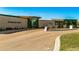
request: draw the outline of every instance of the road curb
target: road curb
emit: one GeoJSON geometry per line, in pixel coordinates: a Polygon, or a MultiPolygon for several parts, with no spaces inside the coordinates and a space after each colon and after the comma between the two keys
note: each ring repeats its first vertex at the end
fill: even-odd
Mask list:
{"type": "Polygon", "coordinates": [[[59,36],[55,39],[55,43],[53,51],[59,51],[60,49],[60,39],[61,35],[59,36]]]}

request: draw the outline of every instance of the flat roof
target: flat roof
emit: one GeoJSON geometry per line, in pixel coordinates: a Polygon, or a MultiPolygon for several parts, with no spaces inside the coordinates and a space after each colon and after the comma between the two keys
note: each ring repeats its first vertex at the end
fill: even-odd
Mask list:
{"type": "Polygon", "coordinates": [[[10,15],[4,14],[0,14],[2,16],[6,16],[13,17],[17,17],[19,16],[10,15]]]}
{"type": "Polygon", "coordinates": [[[79,20],[77,19],[63,19],[66,20],[79,20]]]}
{"type": "Polygon", "coordinates": [[[77,19],[52,19],[52,21],[59,21],[70,20],[79,20],[77,19]]]}
{"type": "Polygon", "coordinates": [[[34,16],[20,16],[18,17],[26,19],[33,18],[40,18],[42,17],[34,16]]]}
{"type": "Polygon", "coordinates": [[[14,17],[26,19],[31,18],[40,18],[42,17],[34,16],[18,16],[10,15],[4,14],[0,14],[2,16],[14,17]]]}

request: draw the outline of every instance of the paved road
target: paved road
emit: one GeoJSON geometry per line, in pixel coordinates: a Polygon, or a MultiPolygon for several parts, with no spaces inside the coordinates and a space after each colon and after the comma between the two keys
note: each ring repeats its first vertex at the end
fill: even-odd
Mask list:
{"type": "Polygon", "coordinates": [[[21,51],[19,50],[26,51],[48,51],[49,49],[49,51],[53,50],[54,42],[55,38],[61,33],[55,32],[57,31],[53,32],[54,31],[50,32],[52,31],[45,32],[41,29],[37,29],[35,30],[31,30],[19,32],[11,34],[0,34],[0,50],[7,50],[12,51],[13,50],[18,51],[16,50],[21,51]]]}

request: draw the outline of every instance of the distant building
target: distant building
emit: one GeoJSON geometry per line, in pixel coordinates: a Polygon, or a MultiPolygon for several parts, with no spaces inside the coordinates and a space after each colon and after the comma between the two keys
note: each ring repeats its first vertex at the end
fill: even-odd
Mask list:
{"type": "Polygon", "coordinates": [[[79,25],[78,26],[79,23],[77,23],[77,19],[54,19],[50,20],[41,20],[39,21],[40,25],[40,27],[49,26],[47,27],[58,28],[69,28],[70,25],[73,25],[74,28],[77,28],[79,25]]]}

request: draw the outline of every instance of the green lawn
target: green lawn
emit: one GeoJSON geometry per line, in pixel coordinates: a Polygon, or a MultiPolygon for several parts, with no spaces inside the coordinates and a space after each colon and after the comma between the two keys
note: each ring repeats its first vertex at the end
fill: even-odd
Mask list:
{"type": "Polygon", "coordinates": [[[62,35],[60,39],[61,39],[61,43],[60,50],[63,51],[79,51],[79,33],[72,33],[68,34],[62,35]]]}

